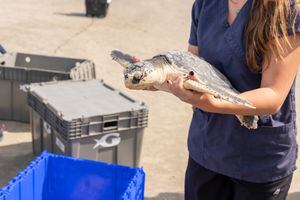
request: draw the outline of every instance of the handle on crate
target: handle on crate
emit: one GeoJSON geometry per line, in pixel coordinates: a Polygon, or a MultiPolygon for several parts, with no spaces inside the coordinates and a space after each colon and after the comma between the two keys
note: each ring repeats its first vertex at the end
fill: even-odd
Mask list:
{"type": "Polygon", "coordinates": [[[108,131],[114,131],[118,130],[118,119],[109,119],[103,120],[104,119],[100,120],[89,122],[84,126],[82,128],[82,133],[86,135],[92,135],[108,131]]]}
{"type": "Polygon", "coordinates": [[[118,125],[118,121],[116,120],[117,121],[112,121],[104,122],[103,127],[104,130],[112,130],[117,129],[118,125]]]}

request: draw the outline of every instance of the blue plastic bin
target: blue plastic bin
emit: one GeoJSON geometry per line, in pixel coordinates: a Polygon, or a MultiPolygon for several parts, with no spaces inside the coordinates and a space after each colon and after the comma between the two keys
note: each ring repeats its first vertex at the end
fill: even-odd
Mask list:
{"type": "Polygon", "coordinates": [[[26,169],[21,172],[3,188],[0,191],[0,200],[120,200],[140,200],[144,199],[144,192],[145,174],[141,168],[134,168],[104,163],[81,159],[77,159],[43,152],[38,158],[29,165],[26,169]]]}

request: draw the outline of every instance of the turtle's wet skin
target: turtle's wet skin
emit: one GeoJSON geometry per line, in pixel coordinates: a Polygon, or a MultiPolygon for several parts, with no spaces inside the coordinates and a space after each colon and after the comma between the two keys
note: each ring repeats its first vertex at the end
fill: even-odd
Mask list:
{"type": "MultiPolygon", "coordinates": [[[[124,80],[126,88],[140,90],[152,86],[157,89],[169,92],[167,85],[166,80],[172,80],[179,76],[187,75],[188,74],[194,76],[196,80],[188,80],[184,82],[184,88],[195,91],[195,92],[208,93],[214,96],[215,98],[255,109],[255,108],[251,103],[246,100],[241,98],[238,96],[239,92],[234,88],[226,77],[218,70],[203,59],[196,56],[189,52],[183,51],[170,51],[154,56],[153,58],[137,62],[134,62],[134,57],[116,50],[111,52],[112,59],[124,67],[124,80]]],[[[242,125],[250,129],[257,129],[258,116],[236,116],[242,125]]]]}

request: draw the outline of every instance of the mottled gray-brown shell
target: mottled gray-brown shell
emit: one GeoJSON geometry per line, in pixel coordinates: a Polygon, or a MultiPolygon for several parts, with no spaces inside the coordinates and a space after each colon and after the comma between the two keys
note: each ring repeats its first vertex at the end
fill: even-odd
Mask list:
{"type": "MultiPolygon", "coordinates": [[[[212,94],[216,97],[234,103],[242,105],[253,108],[255,108],[251,103],[243,99],[238,96],[239,92],[235,89],[226,77],[219,71],[217,69],[201,58],[198,57],[189,52],[181,51],[171,51],[164,53],[160,54],[156,57],[162,56],[166,58],[171,65],[178,67],[181,72],[182,70],[189,71],[193,71],[200,83],[195,87],[198,87],[199,91],[203,90],[207,91],[212,94]]],[[[258,125],[257,125],[259,118],[258,116],[237,116],[242,125],[250,129],[256,129],[258,125]]]]}

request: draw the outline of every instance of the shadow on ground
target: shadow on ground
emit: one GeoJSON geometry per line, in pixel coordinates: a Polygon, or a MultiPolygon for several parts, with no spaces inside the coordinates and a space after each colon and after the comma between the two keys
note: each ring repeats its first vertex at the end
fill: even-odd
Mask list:
{"type": "Polygon", "coordinates": [[[57,15],[59,15],[73,17],[86,17],[86,14],[84,13],[75,12],[67,13],[56,12],[52,14],[57,15]]]}
{"type": "MultiPolygon", "coordinates": [[[[184,195],[180,193],[162,193],[157,196],[155,197],[146,197],[145,200],[184,200],[184,195]]],[[[300,200],[300,192],[295,192],[297,193],[292,193],[288,195],[287,200],[300,200]]]]}
{"type": "Polygon", "coordinates": [[[35,157],[32,152],[32,144],[33,143],[30,142],[26,143],[22,143],[13,145],[5,146],[0,147],[0,178],[1,176],[0,183],[0,187],[4,186],[7,182],[13,178],[19,172],[27,166],[29,162],[31,162],[35,157]]]}
{"type": "Polygon", "coordinates": [[[293,193],[289,194],[287,200],[300,200],[300,192],[295,192],[297,193],[293,193]]]}
{"type": "MultiPolygon", "coordinates": [[[[85,13],[77,13],[75,12],[67,13],[56,12],[52,14],[57,15],[72,17],[83,17],[87,18],[88,16],[87,17],[85,13]]],[[[93,16],[93,18],[99,18],[97,19],[105,18],[105,16],[101,15],[99,16],[93,16]]],[[[89,17],[91,17],[90,15],[89,17]]]]}
{"type": "MultiPolygon", "coordinates": [[[[154,197],[146,197],[145,200],[184,200],[184,195],[181,193],[160,193],[158,196],[154,197]]],[[[290,199],[293,200],[295,199],[290,199]]]]}
{"type": "Polygon", "coordinates": [[[22,132],[30,132],[30,125],[26,123],[23,123],[11,121],[4,121],[0,120],[0,124],[5,124],[5,130],[9,132],[10,132],[14,133],[13,132],[17,133],[22,132]]]}

